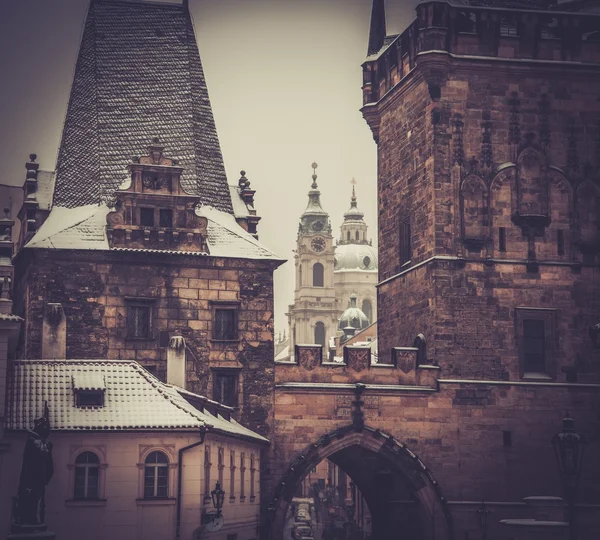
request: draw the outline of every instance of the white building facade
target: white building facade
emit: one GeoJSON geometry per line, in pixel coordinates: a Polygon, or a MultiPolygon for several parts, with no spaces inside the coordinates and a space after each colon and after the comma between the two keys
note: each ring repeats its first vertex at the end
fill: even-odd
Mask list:
{"type": "Polygon", "coordinates": [[[375,323],[377,304],[376,286],[378,277],[378,262],[377,249],[372,246],[367,234],[368,227],[364,220],[364,214],[358,209],[356,195],[353,187],[350,209],[345,213],[338,240],[334,242],[329,215],[322,207],[317,183],[316,164],[312,164],[315,170],[307,207],[300,219],[295,253],[296,281],[293,304],[289,306],[288,316],[289,326],[289,345],[278,354],[276,360],[285,360],[293,357],[296,344],[321,344],[327,351],[333,344],[334,338],[342,333],[340,326],[340,318],[351,302],[351,297],[355,297],[356,306],[364,312],[370,324],[375,323]]]}

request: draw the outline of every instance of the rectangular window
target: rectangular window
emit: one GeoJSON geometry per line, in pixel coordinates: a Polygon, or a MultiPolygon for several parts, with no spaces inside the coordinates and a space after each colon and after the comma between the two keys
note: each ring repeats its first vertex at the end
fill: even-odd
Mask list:
{"type": "Polygon", "coordinates": [[[408,262],[412,259],[412,251],[411,234],[410,217],[407,217],[400,222],[399,233],[399,249],[400,265],[406,264],[408,262]]]}
{"type": "Polygon", "coordinates": [[[521,308],[517,307],[515,315],[518,348],[521,372],[522,376],[528,378],[538,378],[549,379],[555,377],[555,355],[556,309],[544,308],[521,308]]]}
{"type": "Polygon", "coordinates": [[[76,393],[76,405],[79,407],[102,407],[104,403],[104,391],[100,390],[77,390],[76,393]]]}
{"type": "Polygon", "coordinates": [[[245,469],[246,471],[245,464],[245,453],[241,453],[240,456],[240,501],[246,500],[245,499],[245,469]]]}
{"type": "Polygon", "coordinates": [[[506,230],[504,227],[500,227],[499,230],[499,251],[502,252],[506,252],[506,230]]]}
{"type": "Polygon", "coordinates": [[[564,234],[564,230],[560,229],[558,230],[557,231],[557,253],[560,257],[561,256],[565,254],[565,245],[564,234]]]}
{"type": "Polygon", "coordinates": [[[140,302],[132,301],[127,304],[127,338],[146,339],[150,339],[152,336],[151,326],[152,326],[152,302],[140,302]]]}
{"type": "Polygon", "coordinates": [[[238,339],[237,318],[237,309],[228,307],[218,307],[214,309],[213,324],[213,339],[218,340],[234,340],[238,339]]]}
{"type": "Polygon", "coordinates": [[[159,223],[160,227],[171,228],[173,221],[172,216],[173,218],[173,211],[170,209],[160,209],[159,214],[159,223]]]}
{"type": "Polygon", "coordinates": [[[218,371],[214,373],[213,394],[213,399],[216,401],[225,405],[234,407],[237,406],[238,372],[232,371],[218,371]]]}
{"type": "Polygon", "coordinates": [[[219,446],[218,451],[218,480],[221,486],[223,486],[223,481],[224,459],[224,448],[219,446]]]}
{"type": "Polygon", "coordinates": [[[230,453],[230,488],[229,486],[230,502],[235,501],[235,472],[236,468],[235,463],[235,451],[231,450],[230,453]]]}
{"type": "Polygon", "coordinates": [[[255,466],[255,458],[254,454],[251,454],[250,459],[250,502],[253,502],[255,499],[255,475],[256,471],[255,466]]]}
{"type": "Polygon", "coordinates": [[[545,373],[545,325],[543,320],[531,319],[523,319],[523,336],[524,368],[525,372],[545,373]]]}
{"type": "Polygon", "coordinates": [[[146,208],[142,207],[140,210],[140,225],[148,227],[154,227],[154,208],[146,208]]]}
{"type": "Polygon", "coordinates": [[[210,446],[205,446],[204,463],[204,499],[205,505],[212,501],[211,496],[211,481],[210,477],[211,467],[210,446]]]}

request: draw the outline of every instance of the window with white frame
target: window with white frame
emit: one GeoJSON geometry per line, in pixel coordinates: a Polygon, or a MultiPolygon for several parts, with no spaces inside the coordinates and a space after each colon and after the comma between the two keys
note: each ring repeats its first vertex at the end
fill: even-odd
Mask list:
{"type": "Polygon", "coordinates": [[[94,453],[90,451],[85,451],[76,456],[74,467],[74,486],[73,499],[99,499],[100,458],[94,453]]]}
{"type": "Polygon", "coordinates": [[[146,458],[144,465],[144,498],[168,498],[168,488],[169,462],[168,458],[163,452],[157,451],[152,451],[146,458]]]}

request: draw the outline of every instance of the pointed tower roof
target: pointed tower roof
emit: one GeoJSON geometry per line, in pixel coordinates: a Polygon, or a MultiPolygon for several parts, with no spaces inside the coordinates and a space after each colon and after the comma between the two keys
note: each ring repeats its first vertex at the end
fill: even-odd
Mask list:
{"type": "Polygon", "coordinates": [[[92,0],[86,20],[58,156],[54,206],[74,207],[111,201],[114,192],[128,176],[127,166],[134,156],[144,153],[148,141],[157,136],[183,169],[182,184],[188,193],[200,195],[202,203],[232,214],[232,204],[213,116],[190,15],[186,4],[164,4],[110,0],[92,0]]]}
{"type": "Polygon", "coordinates": [[[309,200],[307,206],[300,219],[300,228],[299,232],[317,232],[326,233],[331,231],[328,213],[322,208],[320,198],[320,191],[318,190],[316,170],[318,166],[316,162],[312,162],[313,171],[311,188],[308,194],[309,200]]]}
{"type": "Polygon", "coordinates": [[[369,38],[367,56],[377,53],[383,46],[386,35],[385,8],[385,0],[373,0],[371,15],[369,38]]]}
{"type": "Polygon", "coordinates": [[[355,191],[355,180],[353,179],[352,193],[351,200],[351,206],[349,210],[344,214],[344,221],[363,221],[364,213],[358,209],[357,204],[357,199],[355,191]]]}

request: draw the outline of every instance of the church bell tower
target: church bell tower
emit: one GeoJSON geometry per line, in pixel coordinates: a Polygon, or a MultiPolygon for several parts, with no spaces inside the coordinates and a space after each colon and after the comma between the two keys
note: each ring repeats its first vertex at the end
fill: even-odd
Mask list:
{"type": "Polygon", "coordinates": [[[295,344],[319,344],[327,348],[329,339],[335,336],[338,314],[334,284],[334,244],[331,226],[327,212],[322,208],[317,182],[317,164],[313,163],[312,185],[308,195],[308,204],[300,219],[295,257],[295,291],[294,304],[290,306],[288,315],[291,329],[290,351],[293,355],[295,344]]]}

